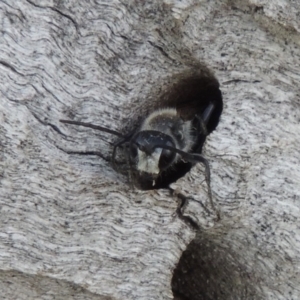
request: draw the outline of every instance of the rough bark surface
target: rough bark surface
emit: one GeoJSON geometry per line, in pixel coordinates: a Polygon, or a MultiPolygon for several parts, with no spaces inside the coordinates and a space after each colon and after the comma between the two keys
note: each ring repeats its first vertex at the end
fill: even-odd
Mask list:
{"type": "Polygon", "coordinates": [[[300,208],[300,132],[299,128],[300,112],[300,17],[300,5],[294,1],[206,1],[202,0],[168,1],[86,1],[0,0],[0,121],[1,146],[0,158],[0,299],[173,299],[172,288],[177,299],[300,299],[300,230],[299,226],[300,208]],[[108,134],[60,123],[59,118],[90,122],[124,132],[132,127],[156,105],[160,95],[171,82],[174,75],[187,72],[200,62],[213,69],[220,82],[224,98],[224,111],[218,128],[207,140],[204,152],[211,165],[213,198],[221,214],[221,220],[216,222],[208,200],[202,167],[198,164],[185,177],[171,185],[176,195],[171,195],[169,190],[141,191],[131,188],[127,178],[113,170],[108,158],[115,138],[108,134]],[[191,198],[184,213],[200,225],[202,231],[196,232],[176,215],[179,193],[191,198]],[[73,152],[100,151],[104,156],[83,156],[73,152]]]}

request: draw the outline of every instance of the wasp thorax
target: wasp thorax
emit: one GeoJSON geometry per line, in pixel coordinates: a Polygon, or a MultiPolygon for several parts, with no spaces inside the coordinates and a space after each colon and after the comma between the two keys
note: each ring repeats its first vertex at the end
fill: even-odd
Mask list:
{"type": "Polygon", "coordinates": [[[191,121],[183,121],[181,117],[178,114],[175,108],[164,108],[166,109],[161,109],[154,112],[147,117],[143,123],[140,129],[141,131],[145,131],[152,130],[161,132],[171,137],[177,149],[185,151],[189,151],[193,143],[193,138],[191,134],[192,128],[191,121]]]}

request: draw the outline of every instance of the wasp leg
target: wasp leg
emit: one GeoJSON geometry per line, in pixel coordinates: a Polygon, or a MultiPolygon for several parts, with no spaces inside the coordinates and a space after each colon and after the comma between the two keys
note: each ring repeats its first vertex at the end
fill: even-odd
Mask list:
{"type": "MultiPolygon", "coordinates": [[[[211,188],[211,184],[210,186],[211,180],[210,167],[208,161],[202,155],[194,153],[189,153],[175,149],[175,151],[181,155],[183,159],[184,159],[190,162],[198,163],[198,162],[203,164],[205,168],[205,177],[208,191],[208,195],[210,202],[210,204],[213,209],[216,213],[218,222],[220,219],[220,213],[216,208],[213,201],[212,193],[211,188]]],[[[170,147],[164,146],[163,148],[172,150],[172,147],[170,147]]]]}

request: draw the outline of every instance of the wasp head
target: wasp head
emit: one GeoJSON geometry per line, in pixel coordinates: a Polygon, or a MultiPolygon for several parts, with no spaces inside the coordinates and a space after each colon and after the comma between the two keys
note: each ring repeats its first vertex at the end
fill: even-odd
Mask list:
{"type": "Polygon", "coordinates": [[[143,176],[148,177],[154,180],[160,173],[166,169],[171,166],[176,159],[176,153],[169,149],[163,148],[166,146],[175,148],[175,143],[172,137],[162,132],[153,130],[145,130],[136,133],[132,139],[130,145],[130,161],[134,164],[136,169],[142,177],[143,176]]]}

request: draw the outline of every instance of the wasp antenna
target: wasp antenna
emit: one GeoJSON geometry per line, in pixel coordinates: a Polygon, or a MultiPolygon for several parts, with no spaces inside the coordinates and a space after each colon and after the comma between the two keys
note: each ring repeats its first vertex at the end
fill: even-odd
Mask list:
{"type": "Polygon", "coordinates": [[[125,138],[125,136],[118,132],[98,125],[93,125],[95,124],[81,122],[77,121],[65,120],[58,120],[62,123],[70,124],[75,125],[77,125],[94,129],[104,132],[109,133],[122,138],[125,138]]]}

